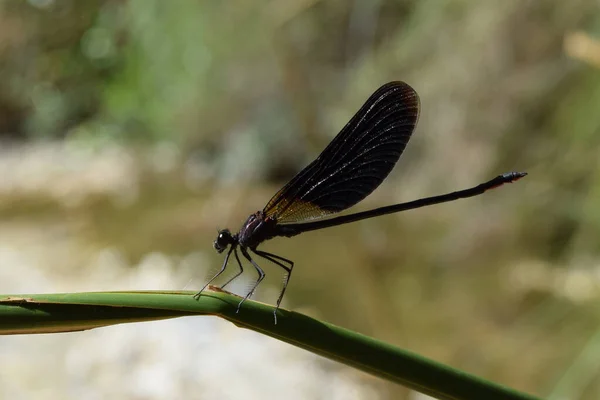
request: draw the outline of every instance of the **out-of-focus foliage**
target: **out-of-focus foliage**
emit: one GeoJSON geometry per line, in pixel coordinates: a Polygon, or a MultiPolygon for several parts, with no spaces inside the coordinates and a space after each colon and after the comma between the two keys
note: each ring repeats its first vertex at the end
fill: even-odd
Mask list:
{"type": "MultiPolygon", "coordinates": [[[[125,0],[0,0],[0,281],[33,293],[37,282],[55,282],[43,290],[84,290],[95,282],[102,289],[158,288],[160,282],[183,286],[194,272],[221,264],[210,245],[217,227],[236,229],[248,214],[263,206],[276,189],[322,149],[374,89],[389,80],[405,80],[421,95],[422,113],[418,128],[392,176],[358,208],[373,207],[462,188],[509,170],[526,170],[530,175],[523,181],[473,199],[269,242],[264,248],[294,260],[297,266],[285,298],[291,308],[309,307],[311,313],[517,388],[554,399],[565,398],[597,399],[600,391],[595,350],[598,345],[600,284],[600,4],[597,0],[475,1],[447,0],[366,1],[280,0],[265,1],[125,0]],[[36,278],[30,257],[39,258],[54,278],[36,278]],[[132,264],[141,275],[123,279],[132,264]],[[167,280],[172,273],[185,280],[167,280]]],[[[400,388],[375,386],[382,397],[411,396],[400,388]]],[[[278,270],[269,266],[266,289],[280,285],[278,270]]],[[[276,296],[266,291],[263,298],[270,302],[276,296]]]]}

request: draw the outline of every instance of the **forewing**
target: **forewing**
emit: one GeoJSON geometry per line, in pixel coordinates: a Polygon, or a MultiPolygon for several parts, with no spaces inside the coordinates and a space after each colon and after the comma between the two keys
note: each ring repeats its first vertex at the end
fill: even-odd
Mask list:
{"type": "Polygon", "coordinates": [[[379,88],[367,101],[318,157],[299,173],[274,196],[263,210],[266,216],[271,217],[282,223],[290,223],[318,218],[347,209],[362,200],[380,185],[390,172],[402,153],[417,123],[419,114],[419,98],[414,89],[404,82],[391,82],[379,88]]]}

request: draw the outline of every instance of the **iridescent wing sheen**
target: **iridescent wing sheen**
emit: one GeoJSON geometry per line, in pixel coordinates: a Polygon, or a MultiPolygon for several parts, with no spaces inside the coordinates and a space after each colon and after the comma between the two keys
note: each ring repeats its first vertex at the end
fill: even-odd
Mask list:
{"type": "Polygon", "coordinates": [[[418,96],[414,89],[404,82],[391,82],[384,85],[371,95],[367,101],[318,157],[291,180],[269,201],[263,211],[265,216],[273,218],[280,223],[291,223],[319,218],[347,209],[362,200],[378,187],[391,171],[404,150],[418,121],[420,105],[418,96]]]}

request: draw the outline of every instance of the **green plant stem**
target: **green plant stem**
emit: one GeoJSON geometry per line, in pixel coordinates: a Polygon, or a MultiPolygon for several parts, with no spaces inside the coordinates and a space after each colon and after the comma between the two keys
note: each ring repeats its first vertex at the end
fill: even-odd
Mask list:
{"type": "Polygon", "coordinates": [[[63,332],[82,330],[122,323],[146,321],[195,315],[215,315],[223,317],[238,326],[253,330],[383,378],[396,382],[439,399],[473,399],[532,400],[536,398],[444,365],[364,335],[297,313],[284,310],[280,310],[277,326],[273,322],[273,307],[254,301],[246,302],[239,313],[235,312],[240,297],[221,291],[206,291],[197,301],[192,298],[192,292],[115,292],[15,295],[0,295],[0,334],[17,334],[63,332]]]}

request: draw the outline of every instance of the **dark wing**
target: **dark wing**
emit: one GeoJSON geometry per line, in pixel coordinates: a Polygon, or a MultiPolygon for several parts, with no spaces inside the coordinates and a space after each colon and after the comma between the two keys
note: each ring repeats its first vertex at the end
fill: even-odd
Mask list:
{"type": "Polygon", "coordinates": [[[420,104],[418,96],[414,89],[404,82],[391,82],[379,88],[367,101],[318,157],[299,173],[272,198],[263,210],[264,214],[282,223],[290,223],[318,218],[347,209],[362,200],[378,187],[390,172],[404,150],[418,120],[420,104]]]}

